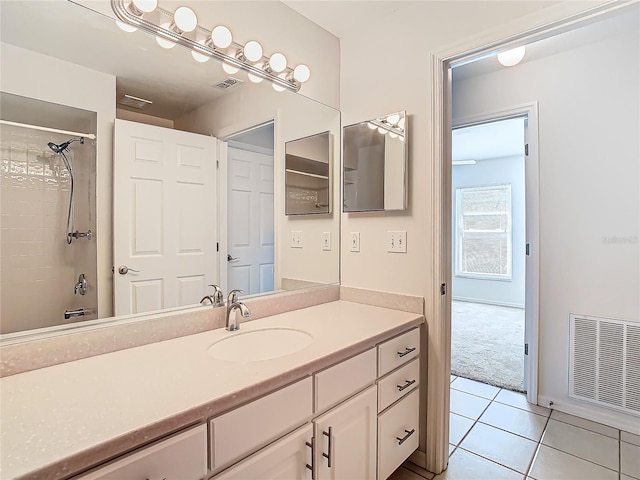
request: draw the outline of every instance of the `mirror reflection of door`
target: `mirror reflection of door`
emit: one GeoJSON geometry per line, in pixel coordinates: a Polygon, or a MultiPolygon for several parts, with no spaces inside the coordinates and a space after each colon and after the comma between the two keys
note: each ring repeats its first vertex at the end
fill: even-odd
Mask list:
{"type": "Polygon", "coordinates": [[[275,253],[274,234],[274,124],[270,123],[230,137],[228,144],[227,228],[228,234],[227,274],[229,288],[242,289],[246,295],[274,291],[274,257],[275,253]]]}
{"type": "Polygon", "coordinates": [[[117,119],[115,123],[114,188],[114,298],[115,315],[133,314],[198,303],[208,289],[207,285],[218,282],[218,264],[216,246],[217,229],[216,180],[216,139],[212,137],[117,119]]]}

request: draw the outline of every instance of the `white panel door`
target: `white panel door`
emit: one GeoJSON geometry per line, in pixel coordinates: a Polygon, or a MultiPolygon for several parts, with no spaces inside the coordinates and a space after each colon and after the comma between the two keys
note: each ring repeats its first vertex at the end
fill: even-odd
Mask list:
{"type": "Polygon", "coordinates": [[[366,390],[315,420],[315,442],[316,446],[315,459],[318,480],[330,479],[335,480],[376,479],[377,429],[377,391],[376,386],[371,386],[366,390]]]}
{"type": "Polygon", "coordinates": [[[114,297],[115,315],[131,314],[198,303],[206,291],[207,285],[218,281],[217,237],[216,138],[122,120],[115,120],[114,191],[114,297]],[[129,267],[127,274],[120,274],[119,269],[123,266],[129,267]]]}
{"type": "Polygon", "coordinates": [[[247,295],[274,290],[274,170],[273,155],[267,155],[229,146],[228,151],[228,215],[227,219],[228,237],[228,284],[230,288],[241,288],[247,295]]]}

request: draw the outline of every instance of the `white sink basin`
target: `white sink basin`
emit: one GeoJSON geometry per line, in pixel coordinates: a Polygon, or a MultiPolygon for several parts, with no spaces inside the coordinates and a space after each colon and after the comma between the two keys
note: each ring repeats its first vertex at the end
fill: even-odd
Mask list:
{"type": "Polygon", "coordinates": [[[230,336],[216,342],[208,349],[207,353],[214,358],[227,361],[248,362],[253,362],[267,360],[285,356],[306,348],[313,340],[312,336],[303,331],[285,328],[271,328],[260,330],[254,330],[246,332],[229,333],[230,336]]]}

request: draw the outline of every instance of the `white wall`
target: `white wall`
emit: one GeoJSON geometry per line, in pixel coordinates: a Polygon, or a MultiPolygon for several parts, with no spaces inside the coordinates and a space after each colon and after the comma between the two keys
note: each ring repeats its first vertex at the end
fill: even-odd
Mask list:
{"type": "Polygon", "coordinates": [[[112,135],[115,116],[115,76],[106,74],[7,44],[2,43],[1,48],[0,88],[5,92],[97,112],[97,204],[97,224],[95,240],[97,244],[98,270],[98,308],[100,317],[112,316],[112,276],[111,272],[112,244],[112,135]]]}
{"type": "Polygon", "coordinates": [[[590,43],[512,68],[454,83],[454,117],[466,117],[534,101],[539,101],[540,214],[540,303],[539,398],[545,402],[551,400],[557,407],[618,424],[637,425],[637,419],[568,398],[569,314],[575,313],[640,322],[640,173],[638,133],[640,128],[640,41],[637,16],[635,28],[590,43]]]}
{"type": "Polygon", "coordinates": [[[452,206],[453,226],[452,239],[456,242],[455,227],[457,212],[455,198],[457,188],[505,184],[511,184],[512,191],[512,278],[508,280],[492,280],[471,278],[456,275],[455,260],[455,249],[453,249],[452,288],[452,298],[468,301],[477,301],[502,305],[524,307],[525,281],[525,219],[524,158],[520,156],[482,160],[473,165],[466,165],[454,166],[452,170],[452,206]]]}

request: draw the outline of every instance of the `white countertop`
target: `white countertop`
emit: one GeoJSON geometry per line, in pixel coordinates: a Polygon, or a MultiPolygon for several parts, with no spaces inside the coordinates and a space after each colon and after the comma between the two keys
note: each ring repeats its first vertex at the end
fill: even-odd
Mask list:
{"type": "Polygon", "coordinates": [[[243,323],[238,333],[220,329],[106,354],[6,377],[0,380],[0,478],[59,478],[81,471],[99,462],[183,427],[201,421],[358,353],[423,321],[422,315],[343,301],[337,301],[243,323]],[[313,335],[313,342],[302,350],[283,357],[249,363],[221,361],[208,355],[207,350],[215,342],[227,336],[275,326],[294,328],[313,335]]]}

